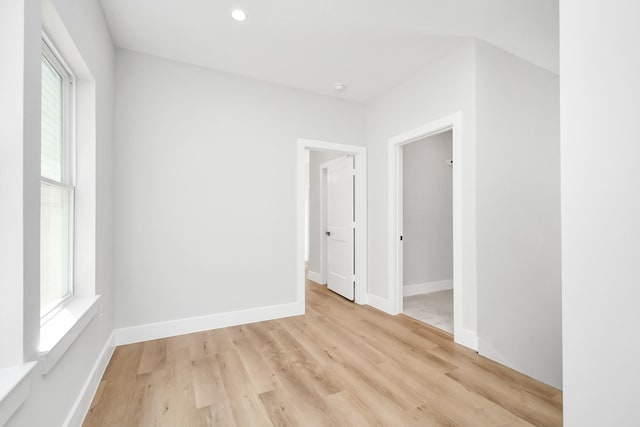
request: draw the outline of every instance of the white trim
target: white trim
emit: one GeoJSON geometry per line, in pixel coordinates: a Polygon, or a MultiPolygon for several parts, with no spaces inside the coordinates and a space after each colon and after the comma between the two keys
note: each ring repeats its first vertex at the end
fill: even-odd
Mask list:
{"type": "Polygon", "coordinates": [[[449,279],[448,280],[444,280],[421,283],[408,285],[404,285],[402,290],[403,292],[403,297],[407,297],[417,295],[424,294],[446,290],[453,289],[453,280],[449,279]]]}
{"type": "Polygon", "coordinates": [[[39,349],[39,364],[41,373],[45,375],[49,373],[98,312],[98,302],[100,299],[100,295],[92,297],[82,297],[74,296],[70,300],[54,317],[41,327],[39,349]]]}
{"type": "MultiPolygon", "coordinates": [[[[475,264],[472,256],[463,259],[463,239],[462,226],[463,220],[462,203],[463,197],[475,200],[475,189],[468,189],[463,193],[462,173],[464,169],[463,158],[463,120],[462,111],[392,137],[388,142],[388,290],[389,300],[393,305],[391,314],[401,313],[403,308],[402,289],[402,245],[399,237],[402,233],[402,146],[420,139],[450,130],[452,131],[452,149],[453,169],[452,174],[453,196],[453,261],[454,317],[454,341],[477,351],[477,338],[471,339],[467,337],[469,331],[464,330],[464,286],[475,286],[475,279],[463,277],[463,270],[471,271],[475,264]]],[[[474,239],[469,238],[468,246],[474,239]]]]}
{"type": "Polygon", "coordinates": [[[297,287],[297,303],[300,311],[304,314],[305,306],[304,237],[305,233],[304,221],[305,209],[305,170],[304,163],[306,150],[327,151],[345,154],[353,155],[355,160],[355,166],[356,186],[355,190],[356,208],[356,238],[355,242],[356,256],[356,270],[355,303],[362,304],[367,304],[367,232],[368,228],[367,221],[367,170],[366,147],[328,142],[308,139],[297,139],[297,146],[297,261],[296,269],[297,287]]]}
{"type": "Polygon", "coordinates": [[[6,422],[10,419],[27,398],[29,394],[32,373],[37,362],[30,362],[23,365],[9,368],[0,369],[0,426],[4,426],[6,422]]]}
{"type": "Polygon", "coordinates": [[[308,280],[312,281],[321,285],[325,285],[327,281],[323,281],[322,278],[321,274],[316,272],[311,271],[307,271],[307,276],[308,280]]]}
{"type": "Polygon", "coordinates": [[[115,334],[112,332],[107,341],[82,389],[72,407],[63,425],[66,426],[81,426],[90,408],[93,399],[98,388],[103,375],[110,361],[115,349],[115,334]]]}
{"type": "Polygon", "coordinates": [[[325,232],[327,231],[327,226],[326,222],[327,214],[326,198],[327,188],[327,168],[322,166],[326,164],[326,163],[320,165],[319,170],[320,179],[319,182],[320,204],[320,216],[319,239],[321,248],[320,253],[320,266],[319,281],[316,283],[327,284],[327,262],[326,258],[327,248],[327,241],[325,232]]]}
{"type": "Polygon", "coordinates": [[[299,310],[299,303],[292,303],[221,313],[141,325],[116,329],[114,330],[115,340],[115,345],[122,345],[181,335],[209,330],[276,319],[304,314],[304,310],[299,310]]]}
{"type": "Polygon", "coordinates": [[[382,298],[378,296],[371,294],[367,294],[367,304],[371,306],[388,314],[395,315],[393,307],[395,305],[388,299],[382,298]]]}
{"type": "Polygon", "coordinates": [[[55,44],[54,44],[46,31],[41,31],[42,43],[42,52],[46,58],[55,68],[58,73],[61,77],[66,78],[72,83],[75,79],[74,73],[68,65],[64,57],[57,48],[55,44]]]}
{"type": "Polygon", "coordinates": [[[463,328],[459,328],[455,330],[455,335],[454,340],[456,343],[475,350],[477,351],[479,345],[479,341],[478,337],[476,333],[470,330],[463,328]]]}

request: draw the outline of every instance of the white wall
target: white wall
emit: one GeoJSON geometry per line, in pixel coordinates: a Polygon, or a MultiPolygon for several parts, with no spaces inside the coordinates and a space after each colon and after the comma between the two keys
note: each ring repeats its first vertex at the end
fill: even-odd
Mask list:
{"type": "Polygon", "coordinates": [[[559,131],[558,77],[526,62],[483,43],[471,41],[367,106],[367,138],[370,170],[369,181],[369,261],[370,293],[383,298],[387,296],[387,217],[386,170],[388,138],[458,111],[463,111],[462,172],[463,201],[462,210],[463,256],[468,259],[461,280],[464,291],[463,324],[464,333],[478,335],[480,353],[552,385],[561,386],[560,258],[559,250],[559,131]]]}
{"type": "Polygon", "coordinates": [[[320,209],[321,205],[320,182],[320,165],[338,157],[343,156],[343,154],[319,151],[310,151],[309,176],[309,251],[308,271],[319,274],[321,273],[321,252],[322,234],[325,230],[322,229],[321,222],[321,214],[320,209]]]}
{"type": "Polygon", "coordinates": [[[451,280],[453,272],[452,187],[452,169],[446,162],[452,158],[452,132],[448,131],[407,144],[403,148],[403,278],[404,286],[451,280]]]}
{"type": "MultiPolygon", "coordinates": [[[[114,80],[114,53],[110,35],[99,4],[95,0],[79,2],[68,0],[53,0],[53,4],[95,79],[96,89],[97,198],[96,283],[96,292],[102,294],[103,318],[95,317],[48,375],[42,377],[38,372],[33,376],[29,398],[10,420],[7,426],[57,426],[63,424],[109,337],[112,330],[111,247],[112,226],[111,221],[111,172],[111,139],[114,80]]],[[[33,89],[38,103],[26,126],[36,130],[36,137],[39,142],[40,113],[39,109],[40,43],[40,2],[33,2],[38,5],[29,9],[28,20],[38,23],[36,27],[29,30],[28,37],[33,37],[35,49],[27,49],[29,72],[34,76],[33,89]]],[[[39,329],[39,279],[35,277],[33,289],[26,289],[25,332],[27,338],[25,342],[25,352],[31,361],[37,352],[39,329]]],[[[25,180],[34,181],[36,189],[30,196],[39,205],[39,150],[25,150],[25,161],[37,166],[25,170],[25,180]]],[[[36,243],[34,250],[25,251],[24,264],[39,265],[38,247],[36,243]]],[[[39,225],[37,204],[30,214],[25,215],[25,223],[32,214],[39,225]]],[[[31,99],[29,94],[25,99],[31,99]]]]}
{"type": "Polygon", "coordinates": [[[478,42],[477,47],[477,108],[476,112],[477,182],[477,260],[479,353],[557,387],[561,385],[561,314],[560,245],[559,83],[558,76],[487,44],[478,42]]]}
{"type": "Polygon", "coordinates": [[[5,65],[0,70],[0,162],[0,259],[0,354],[0,369],[20,365],[24,362],[33,359],[38,340],[38,322],[34,322],[30,313],[40,301],[32,302],[29,297],[39,296],[39,213],[40,85],[40,36],[40,6],[38,1],[25,1],[9,0],[0,3],[0,54],[5,65]]]}
{"type": "Polygon", "coordinates": [[[262,82],[126,51],[118,51],[115,144],[115,229],[116,325],[120,327],[289,303],[296,300],[296,140],[300,137],[353,144],[364,144],[364,109],[361,105],[328,97],[314,95],[262,82]]]}
{"type": "Polygon", "coordinates": [[[640,166],[640,131],[639,127],[640,107],[640,52],[638,48],[640,3],[635,0],[598,0],[587,2],[576,0],[560,0],[561,58],[560,62],[562,135],[562,231],[564,423],[567,427],[624,426],[638,425],[638,401],[640,394],[640,336],[637,329],[640,324],[640,271],[638,264],[640,249],[640,166]]]}
{"type": "Polygon", "coordinates": [[[461,207],[463,214],[462,232],[465,237],[464,256],[469,261],[461,279],[464,283],[465,303],[463,310],[463,326],[472,336],[476,335],[475,252],[475,164],[473,160],[475,145],[475,51],[474,42],[469,41],[384,95],[367,105],[367,140],[368,160],[369,242],[368,261],[369,293],[382,298],[387,298],[388,283],[387,236],[387,163],[388,139],[401,133],[461,111],[463,115],[462,153],[464,165],[462,181],[463,191],[467,196],[461,207]]]}

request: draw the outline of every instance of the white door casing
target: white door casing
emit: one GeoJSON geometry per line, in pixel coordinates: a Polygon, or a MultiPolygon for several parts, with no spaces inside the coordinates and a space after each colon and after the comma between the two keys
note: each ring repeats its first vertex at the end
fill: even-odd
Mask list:
{"type": "Polygon", "coordinates": [[[327,253],[327,284],[328,288],[350,300],[354,300],[354,238],[355,234],[354,209],[354,180],[355,174],[352,156],[344,156],[327,163],[327,185],[326,189],[327,203],[327,224],[326,231],[327,253]]]}
{"type": "MultiPolygon", "coordinates": [[[[399,239],[403,232],[402,225],[402,146],[416,140],[450,130],[452,131],[453,185],[453,273],[454,319],[454,341],[474,350],[478,348],[477,331],[465,328],[467,322],[475,325],[478,320],[465,313],[464,307],[471,304],[476,305],[475,260],[475,220],[470,223],[462,209],[463,200],[472,206],[475,201],[475,185],[463,187],[463,171],[465,167],[463,159],[469,160],[471,165],[475,164],[475,153],[473,145],[465,145],[466,157],[463,157],[463,122],[462,111],[405,132],[388,139],[388,243],[388,278],[389,314],[400,314],[403,309],[402,272],[403,242],[399,239]],[[463,222],[465,229],[463,234],[463,222]]],[[[472,315],[476,318],[476,307],[472,307],[472,315]]]]}

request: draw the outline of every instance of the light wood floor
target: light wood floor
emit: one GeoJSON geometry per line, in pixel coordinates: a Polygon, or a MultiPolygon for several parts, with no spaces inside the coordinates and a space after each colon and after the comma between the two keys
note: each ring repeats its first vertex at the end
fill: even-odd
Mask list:
{"type": "Polygon", "coordinates": [[[123,346],[116,349],[85,420],[84,426],[452,426],[558,426],[562,424],[562,396],[559,391],[479,356],[475,353],[453,343],[450,336],[403,315],[393,317],[371,308],[350,303],[322,287],[307,284],[307,313],[303,316],[222,329],[123,346]]]}

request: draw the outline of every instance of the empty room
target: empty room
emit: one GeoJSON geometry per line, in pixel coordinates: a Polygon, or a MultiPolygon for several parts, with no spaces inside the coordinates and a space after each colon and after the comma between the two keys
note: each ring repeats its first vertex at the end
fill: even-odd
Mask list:
{"type": "Polygon", "coordinates": [[[0,427],[125,426],[636,426],[640,388],[639,283],[640,221],[638,118],[640,114],[640,3],[633,0],[402,0],[398,1],[116,0],[0,0],[0,349],[0,427]]]}
{"type": "Polygon", "coordinates": [[[401,158],[402,170],[402,202],[397,204],[402,207],[402,278],[403,313],[414,318],[451,334],[454,332],[453,315],[453,247],[452,130],[447,130],[403,145],[401,158]]]}

